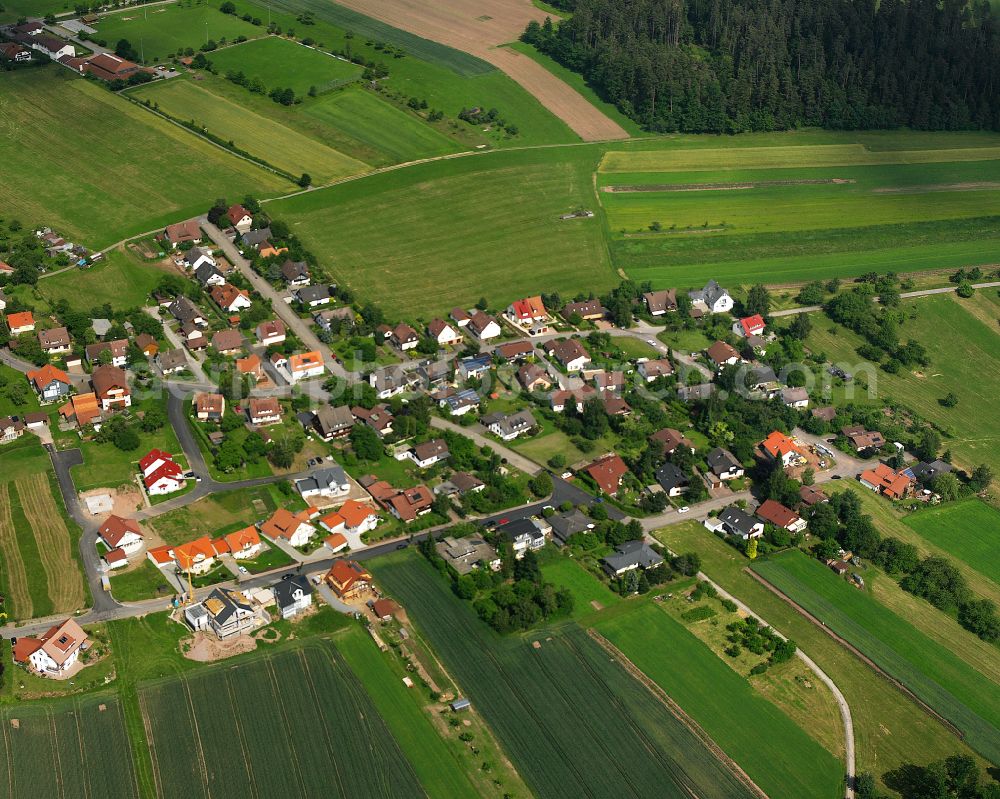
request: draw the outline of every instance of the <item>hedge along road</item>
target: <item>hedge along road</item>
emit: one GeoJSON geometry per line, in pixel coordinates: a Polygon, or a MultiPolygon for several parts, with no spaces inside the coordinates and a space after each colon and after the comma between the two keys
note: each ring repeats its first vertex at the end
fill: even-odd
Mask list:
{"type": "Polygon", "coordinates": [[[499,46],[516,41],[530,20],[542,21],[546,14],[526,3],[515,0],[481,0],[473,5],[462,0],[440,0],[434,3],[415,4],[406,0],[340,0],[340,4],[366,15],[481,58],[497,67],[538,99],[542,105],[564,122],[585,141],[595,141],[630,138],[628,132],[593,105],[571,87],[532,59],[512,49],[499,46]]]}

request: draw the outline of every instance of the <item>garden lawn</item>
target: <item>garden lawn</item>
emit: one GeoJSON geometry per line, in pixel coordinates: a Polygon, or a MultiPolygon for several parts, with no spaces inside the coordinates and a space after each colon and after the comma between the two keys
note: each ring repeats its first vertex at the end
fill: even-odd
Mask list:
{"type": "Polygon", "coordinates": [[[997,557],[997,547],[1000,542],[1000,511],[977,499],[970,499],[960,502],[947,504],[915,513],[905,518],[904,523],[928,541],[945,550],[977,571],[1000,587],[1000,562],[997,557]]]}
{"type": "Polygon", "coordinates": [[[424,707],[424,696],[419,687],[407,688],[402,681],[404,675],[390,665],[392,655],[381,653],[371,637],[361,626],[353,626],[336,637],[335,646],[355,675],[360,679],[372,701],[416,771],[418,778],[430,797],[467,797],[474,799],[479,795],[452,746],[442,738],[443,726],[436,729],[429,715],[435,711],[429,706],[424,707]]]}
{"type": "MultiPolygon", "coordinates": [[[[40,410],[40,405],[35,392],[28,382],[24,374],[4,364],[0,364],[0,417],[15,415],[20,416],[26,413],[40,410]],[[7,393],[8,387],[17,385],[23,389],[22,394],[25,401],[16,405],[7,393]]],[[[0,456],[10,449],[6,444],[0,447],[0,456]]],[[[31,434],[25,433],[26,437],[31,434]]]]}
{"type": "Polygon", "coordinates": [[[234,15],[223,14],[210,4],[196,3],[191,0],[183,0],[174,4],[129,8],[121,12],[103,16],[95,26],[97,32],[93,38],[105,40],[112,50],[120,39],[127,39],[138,53],[141,48],[147,64],[158,63],[177,51],[189,48],[198,48],[210,39],[218,43],[225,39],[232,41],[241,35],[250,38],[266,35],[264,29],[244,21],[234,15]]]}
{"type": "Polygon", "coordinates": [[[216,537],[222,529],[231,532],[267,518],[279,506],[266,487],[261,487],[222,492],[203,498],[192,504],[150,519],[147,524],[166,544],[178,544],[205,535],[216,537]]]}
{"type": "Polygon", "coordinates": [[[37,288],[51,304],[65,300],[73,310],[87,311],[108,303],[115,310],[129,310],[149,304],[150,295],[165,274],[174,273],[161,263],[145,261],[123,248],[106,252],[103,260],[86,269],[75,269],[40,280],[37,288]]]}
{"type": "Polygon", "coordinates": [[[350,87],[326,95],[302,105],[302,112],[324,126],[332,128],[381,153],[381,160],[390,163],[405,162],[460,151],[460,145],[423,121],[416,115],[402,110],[382,99],[377,94],[358,87],[350,87]]]}
{"type": "Polygon", "coordinates": [[[903,764],[941,759],[955,753],[974,754],[967,746],[900,692],[876,677],[870,668],[778,597],[746,573],[745,569],[749,562],[741,553],[721,541],[697,522],[687,522],[667,527],[655,532],[656,537],[676,552],[696,551],[701,556],[703,572],[762,616],[766,622],[790,638],[828,674],[845,696],[850,706],[854,723],[858,770],[872,771],[877,777],[903,764]]]}
{"type": "Polygon", "coordinates": [[[459,305],[468,307],[484,295],[497,308],[543,287],[563,294],[606,289],[618,280],[608,265],[599,218],[560,221],[559,215],[595,205],[591,177],[595,149],[583,146],[558,151],[528,150],[462,157],[383,173],[266,205],[270,216],[285,220],[341,284],[349,286],[362,300],[377,301],[389,316],[432,317],[459,305]]]}
{"type": "MultiPolygon", "coordinates": [[[[906,300],[902,306],[908,317],[900,332],[900,340],[914,339],[925,346],[931,365],[918,372],[905,371],[892,375],[880,370],[875,377],[879,397],[892,399],[910,408],[947,431],[944,447],[950,449],[957,464],[970,469],[980,463],[988,463],[995,473],[1000,473],[1000,415],[984,411],[994,406],[1000,393],[1000,334],[967,309],[964,300],[952,294],[906,300]],[[951,391],[960,398],[957,407],[945,408],[938,401],[951,391]]],[[[855,349],[863,342],[857,335],[823,318],[816,318],[806,344],[813,353],[825,353],[829,360],[855,366],[862,362],[855,349]]]]}
{"type": "Polygon", "coordinates": [[[836,575],[821,563],[796,549],[753,562],[754,570],[873,660],[890,674],[901,681],[925,702],[962,730],[969,745],[994,762],[1000,757],[1000,692],[998,686],[964,662],[953,652],[924,635],[910,622],[892,612],[836,575]]]}
{"type": "Polygon", "coordinates": [[[607,585],[589,572],[575,560],[561,555],[543,562],[542,573],[545,581],[553,583],[557,588],[566,588],[572,593],[574,600],[573,617],[577,618],[591,615],[604,608],[613,606],[621,602],[621,597],[610,589],[607,585]]]}
{"type": "Polygon", "coordinates": [[[226,48],[213,53],[210,57],[215,68],[223,75],[229,72],[243,72],[248,79],[259,78],[269,90],[275,88],[292,88],[297,96],[305,97],[312,87],[320,92],[360,77],[362,70],[360,66],[340,59],[316,49],[283,38],[269,37],[226,48]]]}
{"type": "Polygon", "coordinates": [[[675,701],[740,765],[771,799],[809,797],[834,799],[842,794],[844,769],[841,763],[720,659],[715,653],[655,604],[646,603],[634,607],[631,611],[595,621],[596,628],[675,701]]]}
{"type": "Polygon", "coordinates": [[[172,594],[176,591],[165,578],[158,568],[151,563],[148,559],[144,558],[140,565],[125,572],[110,572],[111,592],[115,599],[119,601],[138,601],[151,599],[163,595],[172,594]]]}
{"type": "Polygon", "coordinates": [[[21,188],[5,200],[5,217],[18,218],[26,226],[46,224],[70,239],[97,251],[123,238],[164,227],[168,223],[201,214],[218,195],[240,196],[249,193],[259,196],[290,188],[290,183],[195,137],[99,86],[71,75],[67,70],[55,66],[0,74],[0,116],[6,123],[0,131],[0,158],[7,183],[21,188]]]}
{"type": "Polygon", "coordinates": [[[213,93],[195,82],[184,79],[174,79],[141,87],[132,96],[157,103],[160,109],[176,119],[193,122],[225,140],[234,142],[235,146],[278,168],[296,176],[306,172],[318,183],[366,171],[366,165],[263,115],[255,113],[239,104],[213,93]]]}

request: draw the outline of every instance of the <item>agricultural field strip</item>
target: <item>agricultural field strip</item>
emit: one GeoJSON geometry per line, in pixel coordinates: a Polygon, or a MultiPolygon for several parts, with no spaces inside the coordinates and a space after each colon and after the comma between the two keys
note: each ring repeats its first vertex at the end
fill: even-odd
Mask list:
{"type": "Polygon", "coordinates": [[[1000,523],[1000,511],[977,499],[970,499],[958,504],[950,503],[941,507],[916,513],[903,519],[903,524],[929,543],[950,553],[996,585],[1000,587],[1000,561],[997,557],[996,541],[1000,523]]]}
{"type": "Polygon", "coordinates": [[[965,733],[969,745],[995,762],[1000,756],[1000,724],[1000,693],[997,686],[905,621],[867,596],[846,594],[855,590],[844,582],[837,584],[835,576],[817,562],[795,563],[790,570],[780,557],[754,563],[753,570],[818,618],[909,688],[937,712],[965,733]],[[826,583],[825,596],[816,589],[826,583]],[[992,706],[986,700],[995,696],[992,706]]]}
{"type": "Polygon", "coordinates": [[[362,74],[362,67],[319,50],[287,39],[269,37],[250,41],[213,52],[210,60],[221,75],[231,71],[242,71],[248,79],[260,78],[268,89],[291,87],[299,97],[314,88],[319,92],[357,79],[362,74]],[[280,70],[274,67],[280,63],[280,70]]]}
{"type": "Polygon", "coordinates": [[[33,605],[28,586],[24,563],[17,542],[17,533],[12,518],[11,510],[10,483],[0,483],[0,548],[2,552],[7,585],[17,615],[23,618],[31,618],[33,614],[33,605]]]}
{"type": "Polygon", "coordinates": [[[49,594],[56,612],[77,610],[85,602],[85,590],[81,572],[72,556],[69,530],[52,494],[48,475],[38,474],[15,481],[25,515],[38,543],[39,554],[45,569],[49,594]]]}
{"type": "Polygon", "coordinates": [[[959,161],[983,161],[1000,159],[1000,147],[975,147],[929,150],[894,150],[874,151],[861,144],[835,144],[831,145],[814,145],[705,149],[685,149],[629,151],[607,151],[598,166],[598,172],[660,172],[753,169],[773,169],[811,167],[837,167],[873,165],[932,163],[959,161]]]}
{"type": "Polygon", "coordinates": [[[647,690],[614,664],[612,685],[608,674],[597,676],[591,666],[607,657],[578,627],[536,632],[541,647],[537,649],[526,640],[497,638],[439,584],[439,577],[419,562],[387,563],[377,571],[384,585],[397,592],[429,640],[511,752],[516,766],[540,796],[603,796],[629,788],[627,795],[644,795],[642,785],[690,779],[700,783],[700,796],[747,796],[746,791],[698,741],[688,728],[657,703],[650,703],[647,690]],[[682,768],[668,753],[689,749],[688,768],[701,767],[703,773],[684,776],[682,768]],[[636,764],[620,753],[640,748],[655,755],[636,764]],[[616,768],[629,760],[627,775],[616,768]],[[574,681],[564,680],[566,674],[578,675],[574,681]],[[568,740],[573,740],[573,751],[566,749],[568,740]],[[541,714],[538,709],[547,705],[550,711],[541,714]],[[444,634],[439,624],[447,625],[448,635],[444,634]],[[539,669],[549,678],[540,681],[539,669]],[[573,643],[566,640],[576,630],[573,643]],[[647,723],[634,722],[636,715],[647,723]],[[593,658],[586,665],[580,658],[593,658]],[[606,698],[595,704],[594,697],[606,698]]]}

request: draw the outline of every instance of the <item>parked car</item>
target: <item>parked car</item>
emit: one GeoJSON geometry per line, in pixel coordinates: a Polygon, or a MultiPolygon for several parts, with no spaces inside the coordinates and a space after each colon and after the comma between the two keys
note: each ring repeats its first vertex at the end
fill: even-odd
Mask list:
{"type": "Polygon", "coordinates": [[[691,507],[687,506],[683,506],[679,508],[678,509],[677,513],[681,514],[685,514],[689,512],[691,507]]]}

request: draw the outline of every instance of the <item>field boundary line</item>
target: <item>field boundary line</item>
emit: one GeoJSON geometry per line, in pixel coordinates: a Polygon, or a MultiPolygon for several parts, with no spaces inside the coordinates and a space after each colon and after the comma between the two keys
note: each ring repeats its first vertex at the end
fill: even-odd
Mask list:
{"type": "Polygon", "coordinates": [[[54,716],[50,707],[46,707],[45,712],[46,720],[50,729],[55,769],[54,770],[56,776],[59,795],[65,797],[65,792],[64,781],[62,773],[62,766],[59,748],[59,737],[54,716]]]}
{"type": "MultiPolygon", "coordinates": [[[[137,756],[133,749],[131,737],[128,733],[128,728],[127,721],[124,710],[124,702],[119,695],[115,697],[116,712],[124,734],[125,743],[129,753],[129,768],[135,792],[134,796],[138,799],[142,796],[142,792],[138,774],[138,768],[136,762],[137,756]]],[[[140,708],[140,718],[142,713],[140,708]]]]}
{"type": "Polygon", "coordinates": [[[233,708],[233,719],[239,739],[241,751],[251,790],[251,794],[255,797],[259,797],[259,794],[252,770],[251,761],[247,751],[245,735],[240,720],[238,708],[236,699],[233,693],[232,686],[230,679],[229,669],[223,670],[223,679],[225,683],[230,702],[233,708]]]}
{"type": "MultiPolygon", "coordinates": [[[[74,724],[77,732],[77,738],[82,764],[85,772],[89,773],[83,735],[80,723],[80,717],[82,710],[79,699],[75,699],[73,705],[74,724]]],[[[91,794],[89,780],[83,780],[85,796],[89,798],[91,794]]]]}
{"type": "Polygon", "coordinates": [[[2,551],[7,571],[9,592],[15,600],[19,615],[29,619],[34,611],[33,601],[28,588],[24,563],[17,543],[10,503],[10,487],[8,483],[0,484],[0,551],[2,551]]]}
{"type": "Polygon", "coordinates": [[[747,572],[762,585],[784,601],[816,627],[821,630],[860,660],[878,675],[896,687],[929,715],[943,725],[960,740],[965,741],[965,734],[951,722],[914,693],[905,683],[889,674],[873,660],[859,649],[841,636],[761,575],[748,568],[747,572]]]}
{"type": "Polygon", "coordinates": [[[72,557],[69,529],[56,506],[47,474],[41,473],[14,481],[21,501],[22,509],[38,543],[39,555],[46,573],[46,579],[54,611],[72,611],[84,605],[84,591],[82,575],[72,557]]]}
{"type": "Polygon", "coordinates": [[[767,795],[753,780],[714,740],[703,728],[672,699],[666,691],[640,669],[619,649],[593,627],[586,629],[587,634],[618,663],[632,677],[644,686],[668,711],[691,731],[722,764],[747,788],[760,799],[770,799],[767,795]]]}

